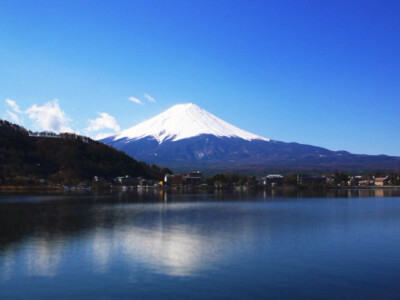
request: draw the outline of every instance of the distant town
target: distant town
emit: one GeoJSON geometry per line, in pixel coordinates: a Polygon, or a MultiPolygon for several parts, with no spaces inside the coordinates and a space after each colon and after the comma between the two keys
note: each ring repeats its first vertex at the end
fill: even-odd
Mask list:
{"type": "Polygon", "coordinates": [[[141,177],[136,177],[128,175],[119,176],[114,178],[106,178],[100,175],[95,175],[91,181],[83,181],[77,184],[69,185],[54,183],[45,178],[36,178],[22,177],[5,180],[0,179],[0,190],[27,189],[56,189],[68,191],[81,190],[95,190],[114,189],[123,190],[146,189],[180,190],[205,189],[236,189],[240,190],[253,189],[278,189],[293,188],[300,189],[317,188],[321,189],[326,188],[355,188],[400,187],[400,174],[395,173],[389,174],[375,174],[351,176],[344,173],[325,174],[320,176],[310,176],[294,173],[288,175],[274,174],[268,174],[264,176],[251,176],[239,174],[218,174],[211,176],[204,176],[202,172],[197,170],[182,174],[165,174],[163,181],[141,177]]]}

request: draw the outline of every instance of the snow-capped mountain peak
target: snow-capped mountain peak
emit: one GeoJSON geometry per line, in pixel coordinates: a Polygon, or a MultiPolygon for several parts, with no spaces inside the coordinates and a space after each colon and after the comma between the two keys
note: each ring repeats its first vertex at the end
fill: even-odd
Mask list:
{"type": "Polygon", "coordinates": [[[131,140],[137,140],[142,138],[149,137],[156,139],[160,144],[167,140],[176,141],[204,134],[214,135],[218,137],[232,137],[241,138],[247,140],[260,140],[269,141],[269,139],[248,132],[234,126],[226,122],[212,114],[192,103],[180,104],[176,105],[156,116],[144,122],[125,130],[114,136],[114,141],[122,139],[131,140]]]}

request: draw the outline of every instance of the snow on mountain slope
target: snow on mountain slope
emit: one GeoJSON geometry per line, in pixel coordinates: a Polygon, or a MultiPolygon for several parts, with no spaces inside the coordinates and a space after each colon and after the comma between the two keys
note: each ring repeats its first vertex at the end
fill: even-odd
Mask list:
{"type": "Polygon", "coordinates": [[[214,135],[218,137],[232,137],[241,138],[247,140],[256,140],[271,141],[268,139],[248,132],[234,126],[226,122],[194,104],[189,103],[187,104],[179,104],[174,106],[160,114],[144,122],[125,130],[114,136],[113,140],[126,139],[126,142],[147,137],[151,137],[157,140],[160,144],[167,140],[176,141],[204,134],[214,135]]]}

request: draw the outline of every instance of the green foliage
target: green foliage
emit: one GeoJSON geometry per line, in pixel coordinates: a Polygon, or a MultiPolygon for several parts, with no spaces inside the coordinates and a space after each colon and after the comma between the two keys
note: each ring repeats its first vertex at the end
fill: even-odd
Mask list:
{"type": "Polygon", "coordinates": [[[293,173],[289,175],[284,177],[284,185],[291,186],[296,186],[297,184],[297,177],[298,177],[297,173],[293,173]]]}
{"type": "Polygon", "coordinates": [[[348,181],[349,177],[347,174],[338,172],[335,172],[335,182],[338,183],[343,181],[347,182],[345,181],[348,181]]]}
{"type": "Polygon", "coordinates": [[[393,173],[389,175],[389,180],[391,185],[400,185],[400,178],[399,174],[393,173]]]}
{"type": "Polygon", "coordinates": [[[246,184],[253,185],[257,185],[258,183],[255,177],[253,176],[248,176],[235,173],[231,174],[220,173],[206,179],[206,181],[209,185],[216,184],[228,185],[237,184],[241,185],[246,184]]]}
{"type": "Polygon", "coordinates": [[[34,178],[49,178],[55,182],[64,183],[74,183],[83,180],[90,180],[95,176],[101,176],[110,179],[114,177],[123,175],[138,176],[154,179],[162,179],[165,173],[173,173],[168,169],[159,167],[154,165],[150,166],[143,162],[138,162],[124,153],[102,143],[83,137],[72,134],[64,134],[53,137],[30,136],[28,131],[21,127],[10,123],[6,121],[0,121],[0,174],[1,178],[11,178],[19,176],[34,178]]]}

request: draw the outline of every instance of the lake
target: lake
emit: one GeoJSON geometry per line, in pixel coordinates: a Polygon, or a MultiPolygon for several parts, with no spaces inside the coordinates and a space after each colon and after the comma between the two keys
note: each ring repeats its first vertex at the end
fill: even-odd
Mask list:
{"type": "Polygon", "coordinates": [[[108,194],[0,194],[0,299],[400,299],[400,190],[335,190],[329,191],[296,193],[282,192],[222,192],[183,194],[169,194],[158,191],[117,192],[108,194]]]}

